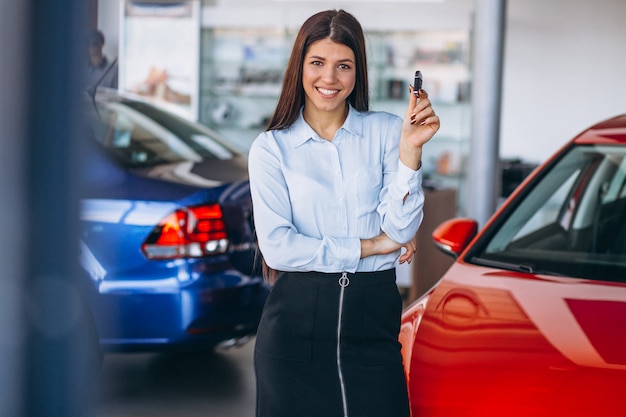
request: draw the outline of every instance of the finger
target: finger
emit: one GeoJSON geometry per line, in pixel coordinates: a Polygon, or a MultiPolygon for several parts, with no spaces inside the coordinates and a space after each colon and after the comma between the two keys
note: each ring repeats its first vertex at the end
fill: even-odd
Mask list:
{"type": "Polygon", "coordinates": [[[419,115],[422,114],[422,119],[426,118],[430,112],[434,112],[430,101],[427,97],[419,100],[416,104],[411,114],[410,119],[411,121],[416,120],[420,120],[419,115]]]}
{"type": "Polygon", "coordinates": [[[413,85],[409,85],[409,93],[410,91],[409,98],[409,102],[405,116],[405,118],[410,118],[411,113],[413,113],[416,105],[418,101],[418,99],[414,93],[413,85]]]}
{"type": "Polygon", "coordinates": [[[409,262],[410,263],[414,255],[414,252],[412,251],[407,251],[401,258],[401,260],[405,262],[409,262]]]}
{"type": "Polygon", "coordinates": [[[429,95],[428,94],[425,90],[421,89],[419,91],[419,95],[417,95],[413,94],[414,91],[411,87],[410,92],[411,90],[411,94],[415,99],[415,105],[419,107],[418,108],[422,109],[431,105],[431,103],[429,99],[428,100],[429,95]]]}
{"type": "Polygon", "coordinates": [[[404,263],[405,262],[410,261],[413,255],[410,251],[409,252],[407,247],[407,251],[402,254],[399,259],[400,263],[404,263]]]}
{"type": "Polygon", "coordinates": [[[429,117],[428,117],[420,122],[421,127],[422,126],[426,126],[427,125],[432,127],[436,129],[440,126],[440,121],[438,116],[434,115],[429,117]]]}
{"type": "Polygon", "coordinates": [[[416,103],[414,110],[416,112],[418,112],[428,108],[432,108],[432,104],[430,100],[428,98],[426,92],[425,95],[419,99],[416,103]]]}
{"type": "Polygon", "coordinates": [[[423,109],[421,111],[417,111],[413,114],[410,116],[410,120],[411,124],[414,124],[419,122],[419,124],[425,124],[424,121],[432,117],[436,116],[434,111],[431,106],[423,109]]]}

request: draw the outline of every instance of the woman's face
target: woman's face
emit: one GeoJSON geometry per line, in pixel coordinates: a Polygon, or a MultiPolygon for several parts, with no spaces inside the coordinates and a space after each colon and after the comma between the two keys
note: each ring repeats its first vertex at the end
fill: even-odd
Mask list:
{"type": "Polygon", "coordinates": [[[324,112],[344,112],[346,100],[354,89],[356,78],[356,66],[354,52],[345,45],[334,42],[327,38],[312,43],[304,59],[303,66],[302,81],[305,94],[305,108],[309,111],[316,110],[324,112]]]}

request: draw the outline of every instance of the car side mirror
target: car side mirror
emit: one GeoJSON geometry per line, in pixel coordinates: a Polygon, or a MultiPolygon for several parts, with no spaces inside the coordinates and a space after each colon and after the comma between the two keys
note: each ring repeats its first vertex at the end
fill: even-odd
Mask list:
{"type": "Polygon", "coordinates": [[[468,218],[455,218],[442,223],[433,231],[432,236],[434,242],[437,247],[445,253],[456,258],[464,251],[467,246],[476,235],[478,231],[478,221],[468,218]]]}

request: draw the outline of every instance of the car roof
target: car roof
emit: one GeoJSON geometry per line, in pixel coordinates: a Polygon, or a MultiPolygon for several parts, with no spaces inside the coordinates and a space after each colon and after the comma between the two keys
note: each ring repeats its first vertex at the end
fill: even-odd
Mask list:
{"type": "Polygon", "coordinates": [[[602,121],[592,126],[578,135],[573,141],[575,144],[619,144],[626,145],[626,114],[622,114],[602,121]]]}

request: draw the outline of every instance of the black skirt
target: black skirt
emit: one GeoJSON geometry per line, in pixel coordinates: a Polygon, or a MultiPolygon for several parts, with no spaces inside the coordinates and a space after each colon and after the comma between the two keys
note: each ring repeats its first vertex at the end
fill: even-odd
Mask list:
{"type": "Polygon", "coordinates": [[[407,388],[398,338],[402,303],[395,281],[395,270],[378,272],[350,274],[306,273],[282,273],[274,285],[264,308],[256,339],[254,363],[257,381],[257,417],[409,417],[407,388]]]}

